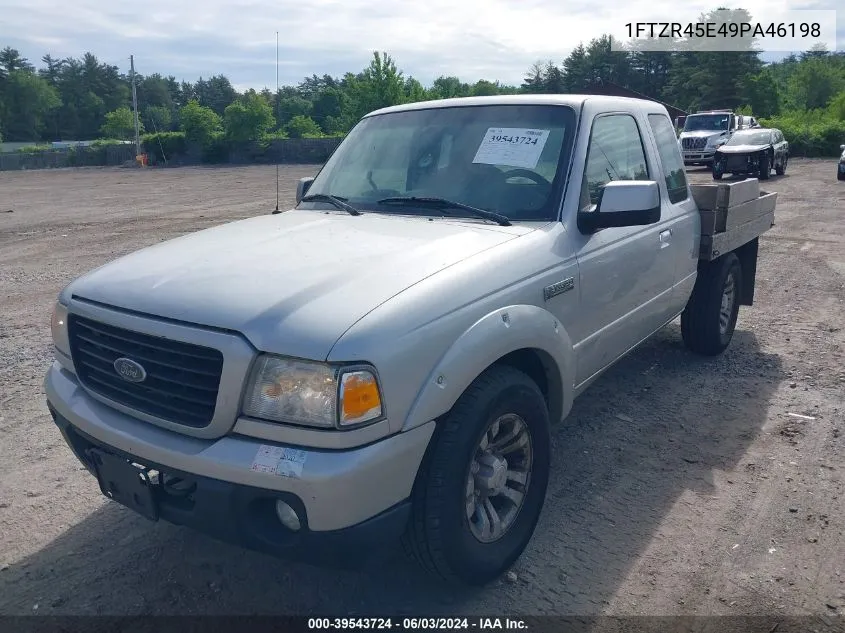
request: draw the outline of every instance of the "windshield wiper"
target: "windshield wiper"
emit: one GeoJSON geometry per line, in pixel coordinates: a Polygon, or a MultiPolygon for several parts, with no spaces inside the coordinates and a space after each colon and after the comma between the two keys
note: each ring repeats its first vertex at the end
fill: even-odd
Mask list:
{"type": "Polygon", "coordinates": [[[503,227],[512,225],[508,218],[500,214],[443,198],[435,197],[427,197],[401,196],[399,197],[389,197],[376,201],[380,204],[408,206],[429,206],[440,210],[449,209],[458,209],[466,211],[478,217],[494,221],[503,227]]]}
{"type": "Polygon", "coordinates": [[[333,195],[316,193],[316,194],[307,195],[302,198],[301,201],[308,202],[327,202],[333,205],[337,208],[346,211],[351,215],[356,216],[361,215],[360,211],[354,207],[346,203],[344,199],[333,195]]]}

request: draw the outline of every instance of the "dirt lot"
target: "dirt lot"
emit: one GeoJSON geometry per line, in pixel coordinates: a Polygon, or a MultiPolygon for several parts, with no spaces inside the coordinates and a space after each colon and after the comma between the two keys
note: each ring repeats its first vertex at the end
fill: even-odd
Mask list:
{"type": "MultiPolygon", "coordinates": [[[[5,614],[375,614],[705,614],[804,614],[821,623],[845,613],[845,279],[845,183],[836,183],[834,161],[793,161],[786,177],[773,177],[765,188],[779,192],[777,226],[762,239],[755,307],[742,309],[734,342],[725,355],[712,361],[693,358],[682,346],[678,325],[671,326],[608,373],[577,402],[570,418],[554,431],[554,468],[547,502],[536,536],[515,568],[516,576],[481,590],[456,592],[431,583],[393,547],[379,566],[360,572],[327,570],[290,564],[219,543],[182,528],[148,521],[101,497],[95,481],[77,464],[48,417],[41,382],[50,361],[49,315],[56,292],[77,275],[137,248],[223,222],[270,212],[275,205],[274,168],[142,170],[100,169],[0,173],[0,558],[0,613],[5,614]]],[[[307,166],[282,168],[282,207],[291,202],[296,178],[316,171],[307,166]]],[[[709,181],[706,171],[692,170],[694,181],[709,181]]]]}

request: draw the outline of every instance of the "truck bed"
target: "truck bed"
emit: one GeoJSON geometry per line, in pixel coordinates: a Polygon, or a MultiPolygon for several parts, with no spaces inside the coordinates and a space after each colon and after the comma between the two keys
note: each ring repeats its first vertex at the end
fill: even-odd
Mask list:
{"type": "Polygon", "coordinates": [[[729,183],[695,184],[690,187],[701,217],[701,239],[699,259],[709,261],[738,248],[767,231],[774,225],[774,215],[777,193],[770,193],[760,190],[758,178],[750,178],[745,180],[729,183]]]}

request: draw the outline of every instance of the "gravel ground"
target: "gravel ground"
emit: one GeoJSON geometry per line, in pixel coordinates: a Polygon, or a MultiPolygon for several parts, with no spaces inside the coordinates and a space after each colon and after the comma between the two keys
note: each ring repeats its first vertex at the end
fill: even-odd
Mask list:
{"type": "MultiPolygon", "coordinates": [[[[0,614],[399,614],[756,615],[809,616],[814,623],[830,623],[845,613],[845,461],[845,183],[836,182],[834,161],[793,160],[786,177],[773,177],[764,188],[779,192],[776,226],[762,238],[755,307],[742,309],[733,344],[722,357],[703,361],[683,349],[678,325],[674,323],[611,370],[577,401],[571,416],[554,431],[554,464],[547,502],[533,541],[508,578],[480,590],[454,591],[431,582],[390,545],[383,560],[362,571],[336,571],[288,563],[219,543],[183,528],[148,521],[101,497],[95,481],[78,465],[50,420],[40,382],[50,362],[49,315],[56,292],[77,275],[141,247],[223,222],[270,212],[275,206],[275,168],[88,169],[0,173],[0,534],[0,614]]],[[[282,167],[282,208],[292,202],[296,178],[314,173],[314,166],[282,167]]],[[[693,181],[709,182],[707,171],[692,169],[693,181]]]]}

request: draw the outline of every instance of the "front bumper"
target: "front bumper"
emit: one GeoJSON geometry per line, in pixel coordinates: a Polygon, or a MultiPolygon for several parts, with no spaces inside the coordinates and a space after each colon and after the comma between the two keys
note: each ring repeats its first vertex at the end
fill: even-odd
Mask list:
{"type": "Polygon", "coordinates": [[[704,150],[700,151],[683,151],[683,159],[686,164],[708,162],[712,162],[716,150],[709,151],[704,150]]]}
{"type": "Polygon", "coordinates": [[[409,515],[408,502],[417,472],[434,429],[434,421],[363,447],[342,451],[302,449],[301,472],[285,475],[252,470],[261,442],[250,438],[228,435],[212,441],[189,437],[147,423],[117,411],[90,397],[71,373],[54,362],[44,382],[49,407],[57,425],[79,460],[94,472],[86,451],[95,447],[196,484],[190,503],[160,495],[160,517],[170,522],[191,527],[220,539],[293,558],[320,560],[339,545],[341,550],[364,550],[400,533],[409,515]],[[299,513],[303,528],[297,532],[288,531],[275,517],[275,500],[285,501],[299,513]]]}

